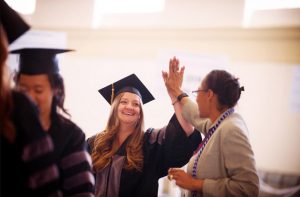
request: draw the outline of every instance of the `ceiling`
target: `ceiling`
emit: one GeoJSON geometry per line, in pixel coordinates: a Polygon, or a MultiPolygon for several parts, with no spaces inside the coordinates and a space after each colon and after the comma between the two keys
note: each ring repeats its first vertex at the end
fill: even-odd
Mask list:
{"type": "MultiPolygon", "coordinates": [[[[166,0],[164,10],[158,13],[144,14],[124,14],[104,15],[98,28],[242,28],[244,11],[244,0],[166,0]]],[[[37,0],[36,5],[36,12],[32,15],[22,15],[27,22],[36,28],[48,28],[55,29],[59,28],[70,29],[87,29],[92,28],[93,18],[93,10],[94,0],[37,0]]],[[[275,28],[300,27],[300,8],[295,9],[288,9],[272,10],[256,11],[252,17],[248,28],[275,28]]]]}

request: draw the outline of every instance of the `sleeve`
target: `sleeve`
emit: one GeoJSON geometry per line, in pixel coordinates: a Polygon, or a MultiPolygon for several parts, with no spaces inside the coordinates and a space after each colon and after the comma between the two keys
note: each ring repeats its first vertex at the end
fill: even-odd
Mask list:
{"type": "Polygon", "coordinates": [[[195,103],[189,100],[183,105],[183,107],[182,114],[185,120],[189,122],[199,131],[205,135],[208,129],[207,128],[209,121],[208,119],[200,118],[199,114],[198,105],[195,103]]]}
{"type": "Polygon", "coordinates": [[[259,179],[257,175],[255,164],[254,155],[247,137],[243,131],[238,128],[231,128],[224,131],[222,135],[221,150],[223,154],[225,162],[225,168],[228,174],[228,177],[223,179],[205,179],[203,186],[203,192],[204,196],[219,196],[226,193],[226,196],[258,196],[259,192],[259,179]]]}
{"type": "Polygon", "coordinates": [[[154,129],[149,135],[148,143],[152,146],[154,146],[152,155],[157,158],[157,167],[156,171],[157,171],[159,177],[166,176],[169,168],[172,167],[181,167],[185,165],[189,160],[193,153],[193,152],[201,141],[201,136],[199,132],[195,130],[188,138],[183,129],[180,125],[175,115],[173,115],[167,126],[161,129],[154,129]]]}
{"type": "Polygon", "coordinates": [[[86,140],[87,146],[87,150],[90,155],[91,155],[94,147],[94,143],[96,135],[95,135],[91,137],[86,140]]]}
{"type": "Polygon", "coordinates": [[[89,154],[86,149],[85,135],[78,127],[74,125],[71,129],[72,129],[72,135],[66,148],[64,154],[59,163],[59,168],[61,169],[62,181],[62,185],[64,194],[68,196],[78,195],[83,196],[94,196],[94,188],[95,180],[91,170],[91,158],[89,154]]]}

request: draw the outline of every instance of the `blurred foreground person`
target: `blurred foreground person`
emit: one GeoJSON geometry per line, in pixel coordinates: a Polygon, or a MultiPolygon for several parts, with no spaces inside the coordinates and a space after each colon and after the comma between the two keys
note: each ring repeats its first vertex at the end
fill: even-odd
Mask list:
{"type": "Polygon", "coordinates": [[[6,61],[8,54],[8,45],[14,41],[29,29],[29,27],[14,10],[13,10],[2,0],[0,0],[0,73],[1,77],[0,84],[0,170],[0,197],[30,196],[47,196],[52,195],[52,191],[45,189],[50,187],[53,182],[59,180],[59,175],[51,172],[58,169],[53,159],[53,144],[51,138],[43,130],[39,120],[36,106],[23,94],[15,91],[11,89],[10,84],[11,83],[7,66],[6,61]]]}

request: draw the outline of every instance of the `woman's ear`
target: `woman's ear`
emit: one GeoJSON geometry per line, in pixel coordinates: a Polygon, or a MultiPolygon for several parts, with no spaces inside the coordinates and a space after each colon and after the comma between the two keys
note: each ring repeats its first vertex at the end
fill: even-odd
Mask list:
{"type": "Polygon", "coordinates": [[[62,94],[62,90],[58,88],[55,88],[53,91],[53,96],[58,100],[60,100],[62,94]]]}
{"type": "Polygon", "coordinates": [[[207,96],[210,101],[214,96],[215,95],[213,91],[210,89],[208,89],[207,92],[207,96]]]}

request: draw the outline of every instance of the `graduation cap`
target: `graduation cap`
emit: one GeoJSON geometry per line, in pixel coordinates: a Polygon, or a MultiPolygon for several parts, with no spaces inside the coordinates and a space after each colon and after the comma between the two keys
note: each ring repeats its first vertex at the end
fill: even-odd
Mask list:
{"type": "Polygon", "coordinates": [[[98,90],[98,91],[106,100],[109,104],[111,104],[116,96],[121,93],[124,92],[128,92],[136,94],[140,97],[143,103],[144,104],[145,104],[153,100],[154,100],[154,98],[150,92],[135,74],[132,74],[128,76],[109,85],[105,87],[98,90]]]}
{"type": "Polygon", "coordinates": [[[4,0],[0,0],[0,20],[1,25],[6,33],[8,40],[9,44],[10,44],[24,33],[30,28],[28,24],[26,24],[24,20],[18,15],[18,13],[13,10],[4,0]]]}
{"type": "Polygon", "coordinates": [[[59,71],[58,63],[57,54],[72,51],[74,50],[64,49],[59,49],[37,48],[23,48],[16,50],[10,51],[10,53],[15,54],[19,54],[19,72],[23,74],[27,74],[32,75],[39,74],[58,73],[59,71]]]}

